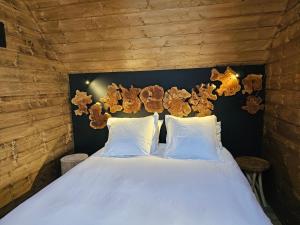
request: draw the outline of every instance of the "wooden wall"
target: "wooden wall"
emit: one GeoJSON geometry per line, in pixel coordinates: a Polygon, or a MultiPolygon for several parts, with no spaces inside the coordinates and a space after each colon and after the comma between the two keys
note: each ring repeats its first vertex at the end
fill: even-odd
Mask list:
{"type": "Polygon", "coordinates": [[[191,68],[199,68],[225,64],[264,64],[269,56],[269,49],[272,39],[276,32],[280,16],[286,5],[286,0],[206,0],[202,1],[182,0],[94,0],[85,1],[75,0],[70,1],[52,0],[26,0],[38,22],[46,38],[70,72],[87,72],[149,70],[158,69],[191,68]]]}
{"type": "Polygon", "coordinates": [[[0,169],[0,215],[18,204],[22,196],[35,192],[57,176],[58,165],[54,160],[72,148],[72,132],[70,124],[70,112],[68,98],[68,78],[64,66],[55,59],[55,55],[42,36],[39,29],[27,7],[20,1],[10,1],[0,0],[0,20],[5,22],[7,38],[7,49],[0,48],[0,169]]]}
{"type": "Polygon", "coordinates": [[[273,206],[282,206],[283,210],[292,208],[284,213],[288,217],[291,225],[297,220],[297,206],[300,198],[299,169],[300,97],[299,90],[299,39],[300,35],[299,12],[299,0],[290,0],[285,14],[281,17],[287,5],[287,0],[147,0],[0,0],[0,19],[6,23],[8,49],[0,49],[0,203],[1,213],[16,205],[20,201],[14,201],[27,193],[32,193],[58,175],[55,159],[72,149],[72,135],[68,97],[68,79],[66,74],[70,72],[132,71],[141,70],[209,67],[224,64],[262,64],[267,62],[267,86],[265,128],[265,153],[274,167],[268,175],[269,193],[274,192],[273,206]]]}
{"type": "Polygon", "coordinates": [[[265,156],[271,161],[272,169],[267,178],[268,183],[267,190],[272,205],[285,223],[293,225],[300,224],[300,122],[300,2],[295,0],[289,2],[286,13],[283,16],[279,26],[281,28],[273,41],[270,60],[266,66],[267,78],[266,104],[265,121],[265,156]]]}

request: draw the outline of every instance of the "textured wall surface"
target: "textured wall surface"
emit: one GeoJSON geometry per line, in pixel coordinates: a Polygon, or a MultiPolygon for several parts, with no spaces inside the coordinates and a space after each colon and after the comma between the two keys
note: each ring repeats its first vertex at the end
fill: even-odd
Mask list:
{"type": "Polygon", "coordinates": [[[6,1],[0,0],[0,20],[5,23],[7,38],[7,49],[0,48],[0,143],[0,215],[16,205],[20,202],[19,198],[34,192],[47,184],[58,175],[58,164],[54,160],[72,148],[72,133],[70,123],[70,112],[68,100],[68,78],[63,65],[52,58],[55,56],[43,38],[29,10],[21,1],[6,1]]]}
{"type": "Polygon", "coordinates": [[[185,68],[214,66],[218,64],[256,64],[268,62],[265,128],[265,154],[272,163],[272,168],[267,175],[268,193],[273,207],[277,206],[278,212],[282,212],[282,218],[295,225],[299,220],[300,179],[299,166],[300,103],[299,58],[300,29],[299,18],[299,0],[290,0],[286,11],[287,0],[146,0],[0,0],[0,20],[5,21],[7,37],[7,49],[0,49],[0,214],[17,205],[20,197],[39,189],[57,176],[58,165],[55,160],[72,148],[72,135],[68,97],[68,72],[121,71],[185,68]]]}
{"type": "Polygon", "coordinates": [[[267,78],[266,104],[265,121],[265,156],[271,161],[272,169],[267,175],[267,193],[272,204],[285,223],[293,225],[300,224],[300,122],[300,5],[299,1],[290,1],[286,12],[283,16],[280,25],[280,29],[273,41],[270,60],[266,66],[267,78]]]}
{"type": "Polygon", "coordinates": [[[280,16],[286,5],[287,0],[203,0],[199,1],[189,0],[90,0],[86,1],[76,0],[67,1],[57,0],[25,0],[36,18],[46,39],[56,51],[58,56],[71,72],[131,71],[136,70],[170,69],[179,68],[201,68],[224,64],[263,64],[267,61],[269,54],[269,47],[276,32],[280,16]]]}

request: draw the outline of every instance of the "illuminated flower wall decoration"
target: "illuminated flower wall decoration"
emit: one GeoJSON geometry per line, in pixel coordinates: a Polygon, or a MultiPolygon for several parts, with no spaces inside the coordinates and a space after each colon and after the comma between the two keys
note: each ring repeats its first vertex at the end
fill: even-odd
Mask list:
{"type": "Polygon", "coordinates": [[[172,87],[172,88],[166,91],[164,96],[163,103],[164,107],[168,110],[171,115],[181,117],[187,116],[190,114],[191,110],[191,108],[188,102],[187,101],[191,96],[191,94],[187,91],[184,89],[179,90],[177,87],[172,87]]]}
{"type": "Polygon", "coordinates": [[[163,102],[164,93],[164,89],[160,86],[156,85],[152,86],[149,86],[142,89],[140,94],[140,98],[144,105],[147,112],[155,112],[160,113],[164,111],[163,102]]]}
{"type": "Polygon", "coordinates": [[[220,87],[215,91],[218,93],[219,96],[225,95],[223,96],[232,96],[234,95],[241,90],[241,87],[239,83],[239,79],[237,77],[237,73],[234,71],[229,67],[228,66],[226,70],[224,73],[220,73],[216,68],[212,69],[211,74],[210,80],[213,81],[220,81],[221,83],[220,87]]]}
{"type": "Polygon", "coordinates": [[[74,111],[75,113],[75,115],[80,116],[84,114],[88,114],[88,109],[87,105],[92,103],[92,95],[87,95],[87,92],[82,92],[78,90],[76,90],[76,95],[72,98],[71,102],[79,108],[74,111]]]}

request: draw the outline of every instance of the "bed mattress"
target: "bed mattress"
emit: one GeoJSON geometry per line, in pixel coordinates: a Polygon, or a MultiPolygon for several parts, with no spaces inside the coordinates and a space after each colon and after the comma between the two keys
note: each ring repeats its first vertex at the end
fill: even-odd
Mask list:
{"type": "Polygon", "coordinates": [[[0,225],[122,225],[126,224],[135,225],[256,225],[270,225],[271,223],[256,200],[247,181],[240,170],[229,152],[224,148],[220,154],[220,160],[185,160],[167,159],[155,156],[123,158],[101,157],[99,151],[20,205],[0,220],[0,225]]]}

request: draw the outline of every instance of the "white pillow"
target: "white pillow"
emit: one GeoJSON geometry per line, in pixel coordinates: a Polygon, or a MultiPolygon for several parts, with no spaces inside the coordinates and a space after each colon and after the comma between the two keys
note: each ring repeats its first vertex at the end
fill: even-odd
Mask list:
{"type": "Polygon", "coordinates": [[[221,121],[220,121],[218,122],[217,123],[216,128],[216,132],[218,145],[218,149],[221,150],[223,149],[223,147],[221,139],[221,121]]]}
{"type": "Polygon", "coordinates": [[[168,144],[164,143],[159,143],[156,150],[155,151],[152,155],[161,157],[165,157],[166,145],[168,144]]]}
{"type": "Polygon", "coordinates": [[[165,118],[167,130],[167,143],[165,156],[167,157],[183,159],[199,159],[214,160],[218,159],[218,152],[219,146],[217,138],[217,132],[216,128],[217,124],[217,120],[214,115],[205,117],[199,117],[181,118],[168,115],[165,118]]]}
{"type": "Polygon", "coordinates": [[[157,151],[159,142],[160,130],[162,126],[163,122],[163,120],[158,120],[158,121],[154,137],[151,149],[151,154],[155,153],[157,151]]]}
{"type": "Polygon", "coordinates": [[[156,112],[154,115],[140,118],[109,118],[107,124],[109,131],[109,136],[102,155],[105,156],[114,156],[118,157],[131,156],[137,156],[148,155],[150,152],[157,128],[158,119],[158,115],[156,112]]]}

